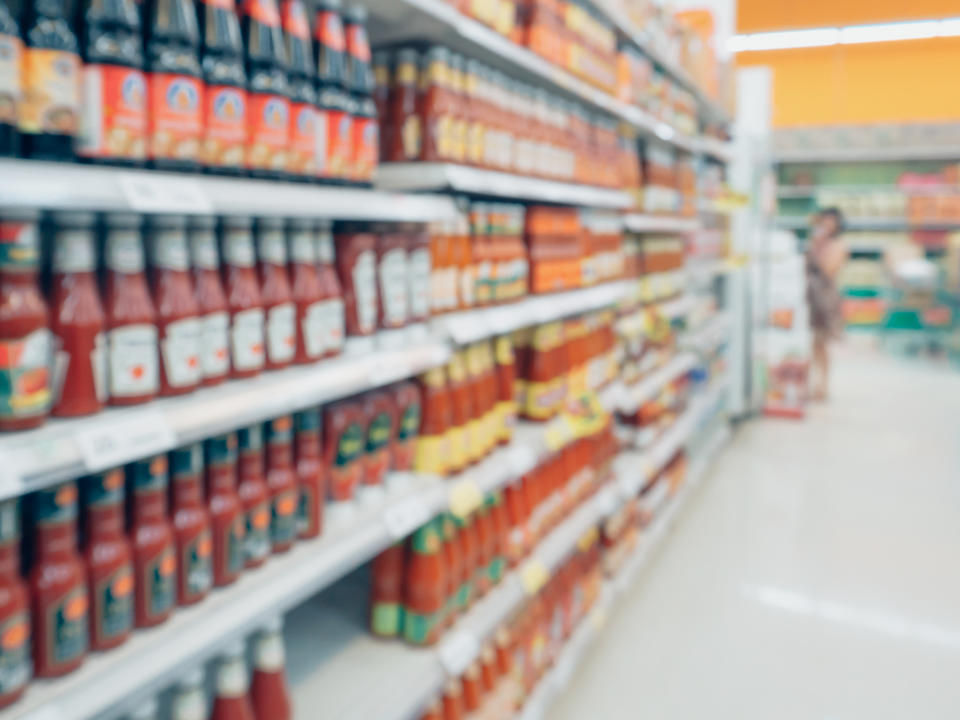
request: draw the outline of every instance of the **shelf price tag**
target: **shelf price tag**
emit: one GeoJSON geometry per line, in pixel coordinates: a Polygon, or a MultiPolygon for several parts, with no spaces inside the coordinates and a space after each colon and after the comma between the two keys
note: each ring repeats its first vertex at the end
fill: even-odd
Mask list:
{"type": "Polygon", "coordinates": [[[480,507],[484,500],[483,495],[476,483],[473,479],[469,477],[459,481],[451,488],[449,496],[449,506],[452,513],[459,518],[465,518],[475,510],[480,507]]]}
{"type": "Polygon", "coordinates": [[[211,214],[214,208],[199,182],[194,179],[183,176],[172,177],[150,173],[122,173],[119,178],[120,188],[131,210],[143,213],[151,213],[164,212],[180,214],[211,214]]]}
{"type": "Polygon", "coordinates": [[[159,410],[145,410],[133,412],[124,412],[121,418],[96,424],[88,429],[78,431],[75,437],[84,465],[88,472],[95,472],[125,464],[132,461],[173,449],[177,443],[175,433],[159,410]]]}
{"type": "Polygon", "coordinates": [[[549,570],[543,562],[538,559],[534,558],[525,563],[520,573],[521,584],[528,595],[535,595],[546,583],[549,580],[550,574],[549,570]]]}
{"type": "Polygon", "coordinates": [[[442,642],[437,651],[441,664],[448,675],[452,677],[457,677],[463,674],[467,668],[479,654],[480,648],[479,642],[473,634],[465,630],[459,630],[451,634],[449,638],[442,642]]]}
{"type": "Polygon", "coordinates": [[[395,541],[406,537],[430,520],[432,516],[430,509],[421,497],[416,496],[400,501],[384,511],[383,520],[389,534],[395,541]]]}

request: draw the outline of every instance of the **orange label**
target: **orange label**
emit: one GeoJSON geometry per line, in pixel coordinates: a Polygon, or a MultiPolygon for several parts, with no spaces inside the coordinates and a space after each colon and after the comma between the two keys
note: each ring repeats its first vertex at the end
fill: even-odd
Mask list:
{"type": "Polygon", "coordinates": [[[243,14],[264,25],[271,27],[280,27],[280,15],[276,0],[245,0],[243,7],[243,14]]]}
{"type": "Polygon", "coordinates": [[[290,104],[288,99],[279,95],[259,93],[251,93],[248,99],[249,105],[247,118],[248,126],[247,167],[255,169],[265,169],[282,171],[286,169],[289,128],[290,104]]]}
{"type": "Polygon", "coordinates": [[[83,106],[80,135],[77,152],[84,157],[105,157],[141,159],[146,157],[147,112],[146,80],[142,70],[112,65],[86,65],[83,72],[83,106]]]}
{"type": "Polygon", "coordinates": [[[49,133],[75,135],[78,130],[80,102],[81,62],[77,54],[65,51],[39,48],[27,48],[23,57],[23,99],[21,104],[19,125],[21,130],[28,133],[49,133]]]}
{"type": "Polygon", "coordinates": [[[327,146],[327,177],[345,177],[352,157],[352,131],[353,119],[350,114],[342,111],[328,111],[327,118],[328,141],[327,146]]]}
{"type": "Polygon", "coordinates": [[[211,86],[206,89],[204,108],[204,137],[201,153],[201,159],[205,165],[215,167],[238,167],[243,165],[246,139],[246,94],[244,90],[229,86],[211,86]]]}
{"type": "Polygon", "coordinates": [[[363,25],[357,24],[351,24],[348,30],[347,41],[347,47],[350,54],[357,60],[363,62],[369,62],[371,58],[371,54],[369,42],[366,31],[363,25]]]}
{"type": "Polygon", "coordinates": [[[198,157],[202,130],[202,103],[203,87],[199,79],[184,75],[165,73],[153,73],[148,76],[149,115],[149,157],[154,158],[193,160],[198,157]]]}
{"type": "Polygon", "coordinates": [[[289,34],[305,40],[309,38],[309,23],[306,15],[305,6],[302,0],[286,0],[283,4],[283,29],[289,34]]]}
{"type": "Polygon", "coordinates": [[[296,103],[291,106],[290,125],[290,136],[288,160],[288,169],[291,173],[303,175],[314,175],[317,168],[317,141],[316,137],[317,123],[316,108],[310,104],[302,103],[296,103]]]}
{"type": "Polygon", "coordinates": [[[353,118],[352,167],[351,177],[359,180],[368,181],[372,179],[379,155],[379,140],[378,123],[373,118],[353,118]]]}
{"type": "Polygon", "coordinates": [[[329,50],[341,52],[345,49],[346,44],[342,22],[338,13],[331,11],[324,11],[319,14],[316,29],[317,40],[329,50]]]}

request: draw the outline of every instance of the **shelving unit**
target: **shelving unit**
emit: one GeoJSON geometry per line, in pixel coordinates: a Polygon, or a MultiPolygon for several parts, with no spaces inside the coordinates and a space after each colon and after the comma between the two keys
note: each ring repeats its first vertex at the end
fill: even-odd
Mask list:
{"type": "Polygon", "coordinates": [[[629,231],[639,233],[653,233],[680,234],[694,232],[700,227],[699,221],[695,218],[687,218],[630,213],[624,216],[624,226],[629,231]]]}

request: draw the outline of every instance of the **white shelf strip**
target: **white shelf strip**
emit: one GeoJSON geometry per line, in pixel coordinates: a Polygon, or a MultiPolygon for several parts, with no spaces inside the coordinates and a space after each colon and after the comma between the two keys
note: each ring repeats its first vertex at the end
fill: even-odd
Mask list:
{"type": "Polygon", "coordinates": [[[625,386],[618,409],[622,412],[630,414],[654,398],[662,389],[666,385],[678,377],[688,372],[696,365],[697,358],[690,353],[682,353],[675,356],[667,363],[646,376],[634,385],[625,386]]]}
{"type": "Polygon", "coordinates": [[[681,339],[681,345],[690,350],[705,355],[712,352],[728,340],[731,324],[729,315],[721,312],[715,315],[700,328],[691,332],[686,333],[681,339]]]}
{"type": "Polygon", "coordinates": [[[699,220],[695,218],[688,218],[630,213],[624,216],[624,226],[629,231],[637,233],[660,233],[683,234],[695,232],[700,226],[699,220]]]}

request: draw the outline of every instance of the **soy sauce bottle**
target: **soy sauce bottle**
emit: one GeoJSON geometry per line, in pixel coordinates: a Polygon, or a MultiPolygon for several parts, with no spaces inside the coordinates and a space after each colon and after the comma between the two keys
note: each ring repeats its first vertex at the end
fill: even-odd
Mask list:
{"type": "Polygon", "coordinates": [[[199,59],[199,34],[196,15],[192,0],[153,0],[147,28],[146,64],[148,88],[148,158],[154,168],[191,171],[197,170],[202,130],[202,108],[204,96],[204,87],[199,59]]]}
{"type": "Polygon", "coordinates": [[[246,167],[252,176],[264,178],[283,178],[286,172],[290,109],[289,90],[285,69],[286,63],[279,10],[275,0],[245,0],[243,8],[243,21],[249,96],[246,167]]]}
{"type": "Polygon", "coordinates": [[[19,107],[22,99],[21,81],[23,56],[23,44],[20,38],[19,26],[6,4],[5,0],[0,0],[0,156],[14,156],[19,150],[19,134],[17,128],[19,107]]]}
{"type": "Polygon", "coordinates": [[[347,57],[345,89],[350,93],[352,120],[349,167],[346,178],[354,184],[369,185],[379,156],[379,137],[376,105],[372,96],[374,88],[370,46],[366,31],[367,10],[363,6],[353,5],[344,12],[347,57]]]}
{"type": "Polygon", "coordinates": [[[141,165],[146,157],[147,100],[140,16],[134,0],[83,0],[79,18],[82,56],[85,63],[83,71],[83,103],[85,110],[81,115],[77,154],[90,161],[124,165],[141,165]],[[96,113],[92,108],[109,109],[96,113]]]}
{"type": "Polygon", "coordinates": [[[315,179],[317,166],[316,159],[318,148],[316,130],[317,96],[316,89],[316,76],[313,60],[309,24],[303,0],[283,0],[281,11],[286,52],[291,105],[287,170],[292,179],[311,181],[315,179]]]}
{"type": "Polygon", "coordinates": [[[206,89],[203,117],[204,131],[200,154],[201,163],[205,171],[215,174],[238,175],[246,173],[245,162],[247,127],[247,79],[244,65],[242,37],[234,0],[201,0],[198,11],[201,40],[201,65],[206,89]]]}
{"type": "Polygon", "coordinates": [[[318,132],[326,135],[325,150],[322,154],[317,173],[318,178],[324,183],[339,184],[345,182],[349,163],[351,159],[352,121],[350,96],[346,91],[346,44],[342,19],[340,15],[341,0],[319,0],[314,34],[315,64],[317,68],[318,121],[318,132]]]}
{"type": "Polygon", "coordinates": [[[57,160],[71,160],[74,156],[74,143],[79,127],[81,68],[78,41],[67,20],[63,0],[35,0],[26,3],[27,13],[24,25],[24,38],[26,46],[23,59],[23,98],[19,114],[19,125],[23,154],[30,157],[57,160]]]}

